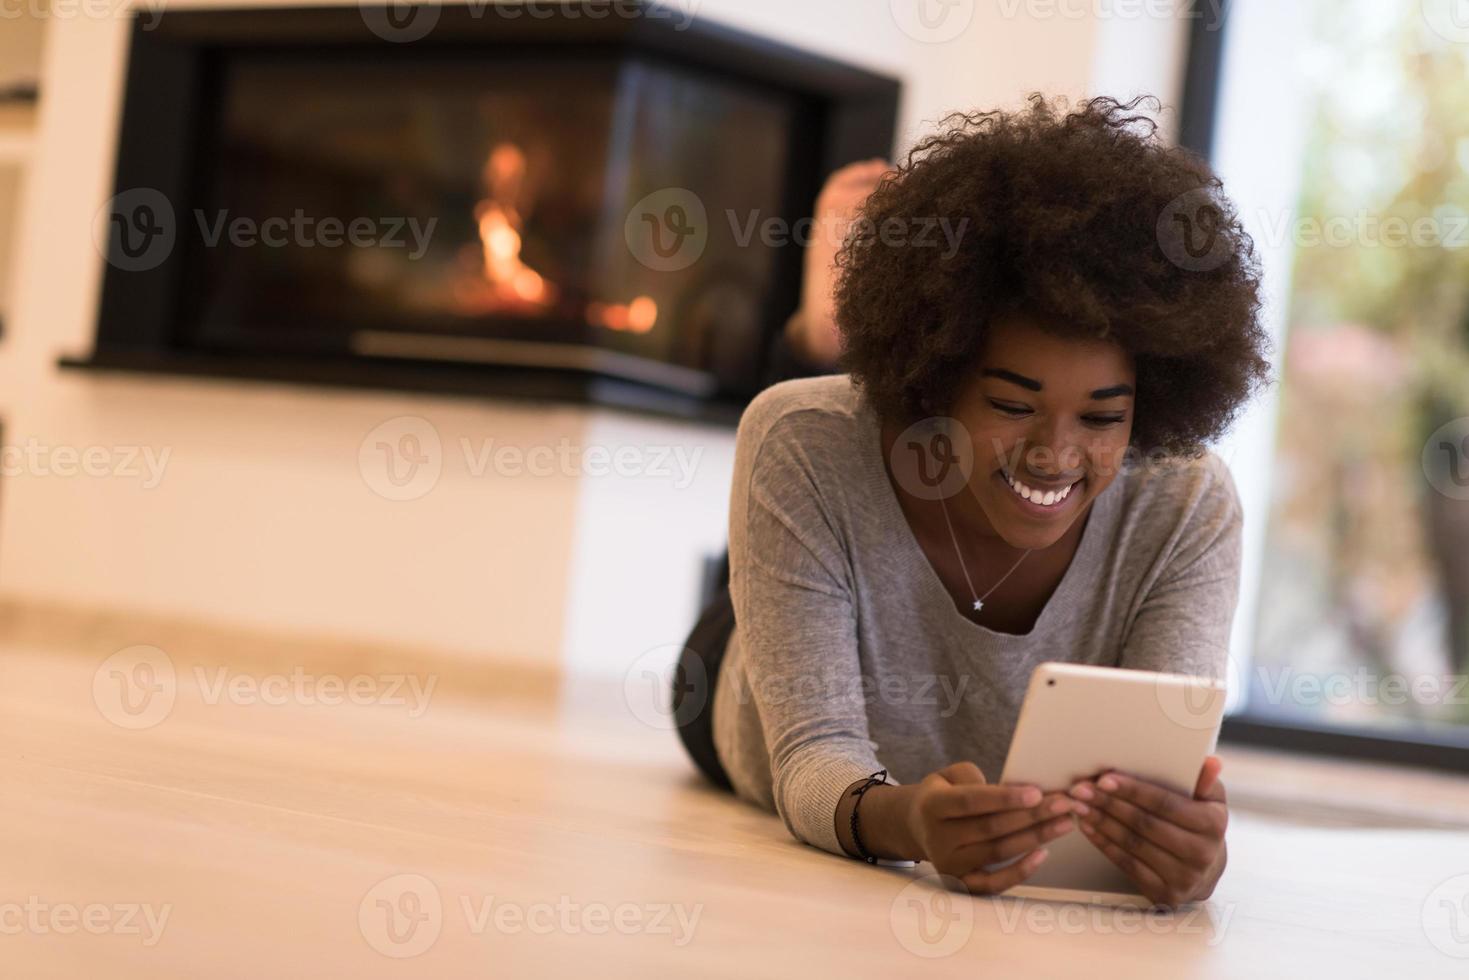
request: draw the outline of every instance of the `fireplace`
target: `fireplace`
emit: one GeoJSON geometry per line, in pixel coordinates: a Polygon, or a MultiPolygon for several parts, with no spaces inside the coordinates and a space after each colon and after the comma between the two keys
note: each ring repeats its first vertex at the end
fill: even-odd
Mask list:
{"type": "Polygon", "coordinates": [[[703,22],[679,20],[668,8],[622,1],[559,7],[445,6],[422,36],[360,7],[167,12],[134,22],[119,144],[115,196],[99,219],[98,242],[107,258],[94,351],[70,366],[592,401],[700,417],[731,418],[758,388],[772,340],[798,301],[802,227],[824,174],[851,160],[890,153],[898,86],[891,79],[703,22]]]}

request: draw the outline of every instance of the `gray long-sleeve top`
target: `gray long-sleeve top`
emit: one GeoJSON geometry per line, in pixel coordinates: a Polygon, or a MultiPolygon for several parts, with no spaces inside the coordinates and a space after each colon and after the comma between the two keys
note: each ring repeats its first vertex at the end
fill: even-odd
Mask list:
{"type": "Polygon", "coordinates": [[[841,855],[833,818],[844,788],[884,767],[894,782],[913,782],[953,761],[973,760],[991,781],[998,781],[1031,671],[1041,661],[1061,661],[1223,677],[1238,590],[1242,517],[1235,486],[1226,466],[1214,455],[1165,467],[1142,465],[1124,469],[1098,497],[1071,565],[1028,634],[1005,634],[978,625],[959,611],[908,527],[883,463],[879,419],[846,374],[784,382],[765,390],[750,404],[739,425],[730,513],[731,594],[737,620],[714,692],[713,722],[716,750],[739,796],[779,813],[795,838],[841,855]]]}

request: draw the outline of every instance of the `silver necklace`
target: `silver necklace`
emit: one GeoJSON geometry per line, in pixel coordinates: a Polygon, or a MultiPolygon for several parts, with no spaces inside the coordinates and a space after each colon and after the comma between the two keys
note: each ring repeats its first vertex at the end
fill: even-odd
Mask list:
{"type": "Polygon", "coordinates": [[[945,521],[955,548],[956,554],[959,559],[964,576],[973,598],[973,610],[977,612],[982,610],[984,602],[1015,570],[1034,549],[1027,549],[1012,567],[982,597],[977,594],[964,561],[954,529],[948,514],[944,499],[941,495],[939,498],[945,521]]]}

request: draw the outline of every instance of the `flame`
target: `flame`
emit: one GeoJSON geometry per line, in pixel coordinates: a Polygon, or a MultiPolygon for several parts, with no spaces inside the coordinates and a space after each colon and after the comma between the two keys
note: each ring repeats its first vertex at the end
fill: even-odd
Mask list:
{"type": "Polygon", "coordinates": [[[526,156],[520,148],[510,143],[500,143],[492,149],[481,170],[487,196],[476,204],[475,211],[480,247],[475,278],[455,284],[455,299],[459,306],[469,312],[482,313],[544,314],[556,300],[557,290],[521,259],[523,219],[515,204],[521,195],[527,165],[526,156]]]}
{"type": "Polygon", "coordinates": [[[656,322],[657,314],[657,303],[649,296],[639,296],[628,304],[618,304],[594,302],[587,304],[587,321],[590,325],[603,327],[614,330],[641,334],[650,331],[656,322]]]}
{"type": "MultiPolygon", "coordinates": [[[[557,288],[521,259],[524,221],[515,203],[521,199],[528,163],[525,152],[509,142],[497,144],[490,152],[480,173],[487,195],[476,204],[474,213],[480,241],[479,255],[474,258],[474,275],[454,283],[455,303],[466,312],[485,314],[504,313],[545,315],[559,296],[557,288]]],[[[656,323],[658,312],[656,301],[642,294],[625,304],[592,301],[586,304],[585,321],[591,326],[638,334],[648,333],[656,323]]]]}

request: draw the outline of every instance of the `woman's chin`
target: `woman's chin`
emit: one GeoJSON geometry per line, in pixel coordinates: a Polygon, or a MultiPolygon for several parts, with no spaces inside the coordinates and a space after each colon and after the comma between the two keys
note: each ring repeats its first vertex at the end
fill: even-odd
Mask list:
{"type": "Polygon", "coordinates": [[[1004,513],[995,513],[1002,508],[985,507],[992,524],[1003,541],[1012,547],[1023,550],[1043,550],[1060,542],[1074,524],[1076,518],[1085,512],[1084,506],[1076,509],[1070,519],[1039,523],[1004,513]]]}

